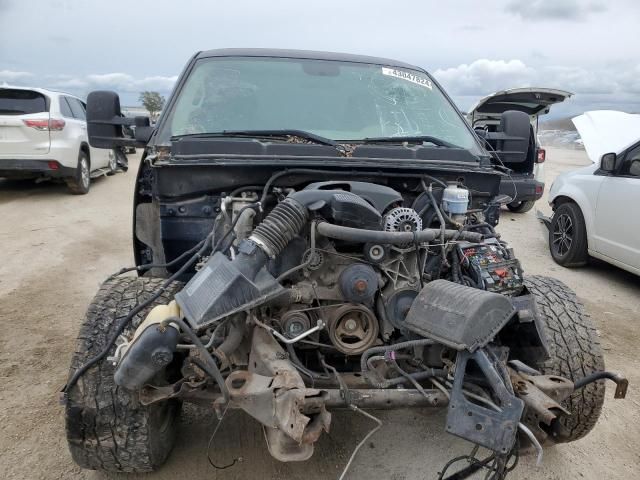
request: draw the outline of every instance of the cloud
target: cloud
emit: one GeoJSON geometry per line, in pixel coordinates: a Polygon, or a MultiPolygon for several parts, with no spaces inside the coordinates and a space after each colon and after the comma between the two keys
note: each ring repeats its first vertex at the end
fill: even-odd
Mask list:
{"type": "Polygon", "coordinates": [[[48,88],[64,90],[82,96],[92,90],[113,90],[121,94],[137,94],[142,91],[148,90],[155,91],[165,94],[171,90],[178,76],[150,76],[139,78],[124,73],[114,72],[115,73],[97,74],[90,74],[83,76],[76,77],[68,75],[46,75],[44,83],[48,88]]]}
{"type": "Polygon", "coordinates": [[[521,87],[540,87],[557,88],[575,93],[574,97],[568,102],[553,109],[551,113],[579,113],[583,111],[602,108],[633,112],[640,110],[640,63],[632,64],[624,63],[591,69],[574,66],[550,66],[534,68],[519,60],[497,60],[481,59],[468,64],[462,64],[455,67],[436,70],[433,75],[453,97],[460,108],[464,111],[482,97],[499,90],[521,87]]]}
{"type": "Polygon", "coordinates": [[[484,25],[472,24],[465,24],[461,26],[458,29],[466,32],[478,32],[486,30],[486,28],[484,25]]]}
{"type": "Polygon", "coordinates": [[[158,90],[162,92],[170,91],[177,79],[177,76],[149,76],[138,79],[128,74],[120,73],[109,73],[105,74],[91,74],[86,76],[86,81],[89,87],[104,88],[111,88],[119,91],[128,92],[137,92],[145,90],[158,90]]]}
{"type": "Polygon", "coordinates": [[[52,42],[62,44],[68,44],[72,42],[72,38],[62,35],[48,35],[47,39],[52,42]]]}
{"type": "Polygon", "coordinates": [[[614,71],[609,69],[601,71],[586,69],[581,67],[549,66],[538,71],[536,82],[539,83],[546,80],[556,86],[565,86],[566,89],[585,94],[610,94],[625,90],[627,89],[616,80],[617,69],[614,71]]]}
{"type": "Polygon", "coordinates": [[[619,84],[623,87],[626,92],[637,95],[640,94],[640,62],[633,69],[629,69],[624,72],[617,77],[619,84]]]}
{"type": "Polygon", "coordinates": [[[506,7],[506,11],[511,14],[519,16],[524,20],[550,20],[581,21],[585,20],[590,14],[602,12],[607,9],[606,5],[600,1],[558,0],[511,0],[506,7]]]}
{"type": "Polygon", "coordinates": [[[485,95],[501,89],[532,86],[541,86],[563,89],[582,94],[607,94],[640,93],[640,64],[593,69],[571,66],[548,66],[537,69],[526,65],[523,61],[516,59],[506,61],[500,60],[479,59],[469,64],[462,64],[456,67],[436,70],[434,75],[451,94],[460,96],[485,95]]]}
{"type": "Polygon", "coordinates": [[[442,83],[447,91],[456,95],[473,95],[491,92],[512,86],[527,86],[535,75],[535,70],[527,66],[520,60],[498,60],[480,59],[468,64],[462,64],[456,67],[435,70],[434,75],[438,81],[442,83]]]}
{"type": "Polygon", "coordinates": [[[20,83],[34,76],[30,72],[18,71],[4,70],[0,70],[0,82],[13,83],[20,83]]]}

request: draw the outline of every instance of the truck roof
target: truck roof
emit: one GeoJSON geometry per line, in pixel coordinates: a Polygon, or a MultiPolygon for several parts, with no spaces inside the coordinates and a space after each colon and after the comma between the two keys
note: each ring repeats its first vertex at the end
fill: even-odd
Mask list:
{"type": "Polygon", "coordinates": [[[401,68],[411,69],[426,72],[423,68],[410,64],[396,60],[384,58],[360,55],[341,53],[317,51],[284,49],[256,48],[228,48],[224,49],[216,49],[199,52],[195,58],[224,57],[232,56],[235,57],[266,57],[307,59],[337,61],[372,64],[376,64],[401,68]]]}

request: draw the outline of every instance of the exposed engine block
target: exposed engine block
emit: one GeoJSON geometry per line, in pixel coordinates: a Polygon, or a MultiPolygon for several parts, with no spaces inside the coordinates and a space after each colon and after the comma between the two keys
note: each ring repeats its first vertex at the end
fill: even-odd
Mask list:
{"type": "MultiPolygon", "coordinates": [[[[211,258],[209,272],[217,272],[215,276],[207,274],[205,266],[177,298],[187,317],[195,327],[204,327],[219,318],[262,303],[268,305],[268,321],[291,339],[306,331],[320,320],[326,324],[326,329],[306,341],[330,345],[343,355],[358,355],[377,344],[392,341],[408,334],[403,322],[414,300],[425,283],[436,278],[448,278],[468,286],[506,293],[518,292],[521,285],[518,262],[500,241],[492,237],[485,246],[452,241],[446,245],[434,245],[418,240],[415,234],[422,231],[425,215],[406,205],[402,195],[387,187],[360,182],[335,183],[328,182],[311,185],[280,202],[257,226],[252,228],[253,216],[240,219],[236,226],[235,260],[231,261],[219,253],[211,258]],[[364,242],[357,238],[330,238],[318,235],[314,225],[325,220],[352,229],[369,229],[373,241],[364,242]],[[384,236],[377,238],[376,231],[406,235],[407,241],[386,242],[384,236]],[[205,295],[196,292],[203,288],[213,292],[205,295]],[[190,293],[200,301],[190,302],[190,293]],[[339,191],[338,187],[357,191],[339,191]],[[450,258],[449,264],[443,262],[443,258],[450,258]]],[[[246,200],[231,200],[226,205],[232,215],[240,215],[240,207],[246,200]]],[[[472,219],[478,220],[477,212],[472,219]]]]}

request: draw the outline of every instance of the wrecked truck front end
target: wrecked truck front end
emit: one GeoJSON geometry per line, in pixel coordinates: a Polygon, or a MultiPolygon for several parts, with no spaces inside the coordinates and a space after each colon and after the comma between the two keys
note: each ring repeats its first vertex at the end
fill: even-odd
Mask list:
{"type": "Polygon", "coordinates": [[[255,53],[245,58],[222,50],[188,67],[154,132],[138,177],[135,211],[135,249],[142,278],[106,283],[87,316],[87,330],[97,322],[112,324],[107,338],[89,343],[82,333],[76,364],[66,388],[68,442],[75,460],[86,468],[103,468],[108,442],[93,443],[84,419],[91,417],[102,431],[110,431],[116,444],[130,438],[146,461],[109,451],[116,471],[149,471],[164,461],[139,432],[140,424],[116,417],[134,413],[153,429],[161,409],[164,424],[174,418],[180,401],[204,402],[222,421],[229,408],[241,409],[263,425],[268,451],[280,461],[306,461],[313,453],[314,443],[331,428],[331,410],[345,407],[380,422],[368,409],[447,407],[444,430],[489,451],[456,478],[487,467],[502,479],[519,452],[530,447],[540,455],[544,444],[575,440],[588,432],[599,415],[604,395],[603,377],[618,382],[617,398],[625,395],[626,380],[606,372],[595,331],[570,290],[552,279],[524,276],[519,260],[494,228],[498,221],[500,177],[477,139],[439,87],[425,72],[386,60],[328,55],[255,53]],[[155,283],[159,289],[114,318],[114,295],[126,299],[129,289],[155,283]],[[119,393],[109,398],[116,416],[100,416],[86,400],[88,392],[109,390],[111,385],[119,393]],[[313,114],[295,98],[298,83],[315,92],[313,114]],[[287,82],[288,102],[280,98],[280,113],[260,108],[284,92],[274,78],[287,82]],[[573,357],[571,369],[560,363],[579,342],[589,355],[573,357]],[[335,113],[350,104],[345,117],[335,113]]]}

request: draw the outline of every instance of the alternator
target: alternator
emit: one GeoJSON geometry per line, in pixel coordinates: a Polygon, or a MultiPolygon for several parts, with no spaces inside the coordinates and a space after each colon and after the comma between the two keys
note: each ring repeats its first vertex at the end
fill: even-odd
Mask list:
{"type": "Polygon", "coordinates": [[[422,230],[422,220],[419,215],[414,209],[405,207],[396,207],[387,213],[384,218],[384,230],[392,232],[409,232],[422,230]]]}

